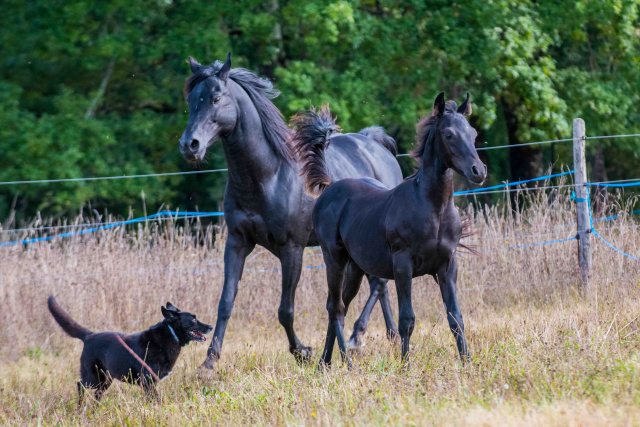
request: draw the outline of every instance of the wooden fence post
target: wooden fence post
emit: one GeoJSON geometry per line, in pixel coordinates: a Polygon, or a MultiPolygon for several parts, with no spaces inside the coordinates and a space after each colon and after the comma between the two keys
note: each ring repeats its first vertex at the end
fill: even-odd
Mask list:
{"type": "Polygon", "coordinates": [[[589,293],[589,281],[592,257],[591,252],[591,225],[589,211],[589,194],[587,186],[587,174],[585,152],[585,121],[579,117],[573,120],[573,145],[575,188],[577,219],[578,247],[581,287],[583,294],[589,293]]]}

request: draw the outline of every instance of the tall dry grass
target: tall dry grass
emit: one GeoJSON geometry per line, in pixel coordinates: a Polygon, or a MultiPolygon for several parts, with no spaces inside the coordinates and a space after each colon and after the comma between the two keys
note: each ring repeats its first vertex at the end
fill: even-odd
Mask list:
{"type": "MultiPolygon", "coordinates": [[[[399,346],[386,342],[380,309],[374,310],[364,349],[351,355],[357,363],[350,373],[338,363],[328,373],[317,373],[314,366],[298,366],[288,352],[286,337],[276,318],[280,294],[280,274],[276,258],[258,247],[248,259],[219,364],[210,379],[195,374],[206,353],[206,345],[192,345],[186,349],[171,377],[161,384],[162,400],[148,402],[137,388],[119,384],[112,386],[101,403],[91,402],[84,411],[76,412],[75,387],[81,343],[63,334],[46,310],[46,297],[51,293],[82,324],[94,330],[139,331],[161,320],[159,306],[167,301],[198,314],[203,321],[214,323],[223,280],[224,231],[178,220],[158,221],[41,243],[0,248],[0,424],[82,425],[91,422],[143,425],[222,424],[470,424],[632,425],[640,423],[640,339],[638,335],[640,263],[625,258],[593,237],[593,293],[584,299],[579,293],[576,241],[509,250],[505,247],[575,236],[575,212],[567,190],[550,194],[526,195],[526,208],[514,215],[506,198],[500,206],[464,209],[473,219],[475,234],[466,241],[482,253],[478,256],[461,254],[458,292],[473,360],[465,366],[460,365],[437,288],[431,278],[414,279],[413,301],[417,319],[412,346],[412,370],[404,372],[398,362],[399,346]]],[[[319,250],[307,249],[296,301],[296,331],[303,342],[319,352],[324,343],[326,283],[319,250]]],[[[602,235],[624,251],[640,256],[640,225],[633,217],[622,215],[616,221],[596,223],[602,235]]],[[[368,288],[365,283],[347,318],[348,333],[366,298],[368,288]]],[[[622,198],[601,215],[626,211],[622,198]]],[[[0,239],[25,238],[2,232],[0,239]]],[[[395,290],[390,286],[396,315],[395,290]]]]}

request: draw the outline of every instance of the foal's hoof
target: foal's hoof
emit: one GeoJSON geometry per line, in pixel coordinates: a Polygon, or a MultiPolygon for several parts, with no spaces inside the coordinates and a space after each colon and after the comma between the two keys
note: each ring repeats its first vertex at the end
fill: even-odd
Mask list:
{"type": "Polygon", "coordinates": [[[309,347],[301,346],[297,348],[290,351],[294,356],[297,362],[301,364],[305,364],[309,363],[313,354],[313,352],[312,347],[309,347]]]}
{"type": "Polygon", "coordinates": [[[331,362],[325,362],[324,359],[320,359],[319,363],[318,361],[317,370],[319,372],[325,372],[331,368],[331,362]]]}
{"type": "Polygon", "coordinates": [[[393,343],[399,342],[399,333],[397,329],[395,330],[389,329],[391,330],[387,330],[387,338],[393,343]]]}
{"type": "Polygon", "coordinates": [[[361,336],[352,336],[347,343],[346,346],[348,350],[357,350],[363,348],[366,344],[364,338],[361,336]]]}

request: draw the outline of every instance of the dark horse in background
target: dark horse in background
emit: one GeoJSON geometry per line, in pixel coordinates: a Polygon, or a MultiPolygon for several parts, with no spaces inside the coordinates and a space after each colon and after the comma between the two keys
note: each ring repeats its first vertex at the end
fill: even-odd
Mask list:
{"type": "Polygon", "coordinates": [[[414,327],[415,318],[411,298],[412,278],[428,274],[433,276],[439,285],[446,309],[449,326],[455,337],[459,353],[463,361],[469,357],[463,322],[456,295],[457,268],[456,251],[463,233],[462,221],[453,201],[453,169],[475,184],[481,184],[486,177],[486,167],[480,160],[473,144],[477,135],[464,116],[471,113],[469,94],[459,109],[453,100],[445,104],[443,92],[435,100],[433,113],[417,125],[417,146],[413,156],[421,163],[420,169],[395,188],[389,190],[371,178],[332,180],[327,173],[325,158],[331,154],[337,128],[327,108],[323,108],[318,116],[314,111],[299,112],[291,121],[297,131],[294,138],[295,151],[302,166],[307,191],[321,194],[314,207],[313,222],[326,264],[329,293],[327,304],[329,319],[326,342],[321,364],[330,364],[336,337],[344,361],[347,350],[343,331],[345,315],[351,302],[357,293],[364,274],[395,280],[399,306],[399,330],[402,346],[402,360],[408,362],[409,341],[414,327]]]}
{"type": "MultiPolygon", "coordinates": [[[[270,100],[278,94],[269,81],[241,68],[231,69],[230,54],[225,63],[218,62],[206,67],[190,57],[192,76],[187,79],[185,91],[190,109],[189,122],[180,140],[180,151],[189,162],[201,162],[209,146],[221,138],[228,167],[229,175],[224,197],[224,217],[229,229],[224,256],[224,282],[214,335],[203,367],[211,369],[219,357],[227,324],[230,318],[246,258],[258,243],[280,259],[282,270],[282,291],[278,317],[287,334],[291,352],[300,360],[309,359],[313,350],[301,344],[294,331],[294,301],[296,288],[301,274],[304,247],[318,245],[313,229],[311,215],[315,200],[305,193],[290,143],[291,133],[279,111],[270,100]]],[[[396,159],[396,142],[380,128],[372,127],[355,134],[346,134],[332,139],[332,149],[325,159],[329,178],[337,181],[346,178],[369,177],[391,188],[402,182],[402,174],[396,159]]],[[[389,337],[397,333],[390,306],[386,280],[369,277],[372,294],[354,330],[354,342],[366,327],[366,323],[376,300],[380,299],[389,337]]]]}

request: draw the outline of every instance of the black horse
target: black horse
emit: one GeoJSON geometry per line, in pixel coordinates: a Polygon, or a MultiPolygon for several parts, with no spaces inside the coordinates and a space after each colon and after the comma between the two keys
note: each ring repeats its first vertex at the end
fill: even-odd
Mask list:
{"type": "Polygon", "coordinates": [[[464,117],[472,112],[468,96],[459,109],[454,101],[444,102],[444,92],[436,97],[432,114],[417,124],[417,147],[412,154],[421,164],[420,169],[391,191],[370,178],[346,179],[332,183],[327,172],[325,158],[334,149],[332,133],[338,130],[328,110],[323,108],[319,116],[312,111],[300,112],[292,122],[298,130],[294,138],[295,151],[302,166],[307,191],[313,194],[322,193],[313,209],[313,222],[326,264],[329,293],[327,304],[329,319],[326,342],[321,364],[330,364],[336,337],[344,361],[347,351],[343,332],[344,318],[350,303],[357,293],[364,274],[395,280],[399,306],[399,332],[402,344],[402,360],[408,361],[409,342],[415,319],[411,298],[411,278],[431,274],[439,285],[447,312],[448,322],[457,342],[458,351],[463,361],[468,357],[464,326],[456,295],[457,265],[455,254],[463,231],[462,222],[453,201],[453,169],[475,184],[481,184],[486,176],[486,167],[478,157],[474,144],[477,134],[464,117]]]}
{"type": "MultiPolygon", "coordinates": [[[[282,268],[282,292],[278,316],[287,334],[291,352],[299,359],[309,359],[313,350],[301,344],[294,331],[294,296],[301,272],[304,247],[317,245],[311,218],[315,199],[306,194],[298,173],[299,168],[293,157],[290,141],[291,133],[279,111],[270,100],[278,94],[269,81],[241,68],[231,69],[230,54],[225,63],[218,62],[205,67],[190,57],[192,76],[186,80],[185,93],[190,109],[189,122],[180,140],[180,151],[189,162],[201,162],[209,146],[221,138],[228,167],[229,175],[224,197],[224,217],[229,229],[224,256],[224,282],[214,335],[203,367],[211,369],[219,357],[227,324],[231,314],[246,258],[257,244],[266,248],[280,259],[282,268]]],[[[358,134],[347,134],[333,139],[333,148],[326,158],[330,178],[336,180],[353,177],[371,177],[392,188],[402,181],[402,174],[395,157],[396,149],[395,141],[379,127],[366,128],[358,134]]],[[[364,312],[354,330],[354,341],[366,327],[366,322],[376,300],[380,299],[387,326],[387,332],[391,337],[398,332],[393,319],[385,280],[370,277],[371,296],[364,312]]]]}

